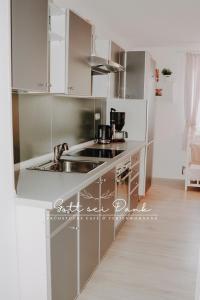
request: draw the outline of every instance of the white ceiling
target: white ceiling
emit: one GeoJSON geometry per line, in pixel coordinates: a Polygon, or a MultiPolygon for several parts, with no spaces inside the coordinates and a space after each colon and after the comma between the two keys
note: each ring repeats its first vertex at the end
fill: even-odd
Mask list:
{"type": "Polygon", "coordinates": [[[119,42],[127,49],[138,47],[167,46],[184,46],[190,44],[195,44],[200,43],[200,0],[57,0],[58,3],[66,7],[70,7],[96,24],[97,32],[99,32],[107,38],[111,38],[117,42],[119,42]]]}

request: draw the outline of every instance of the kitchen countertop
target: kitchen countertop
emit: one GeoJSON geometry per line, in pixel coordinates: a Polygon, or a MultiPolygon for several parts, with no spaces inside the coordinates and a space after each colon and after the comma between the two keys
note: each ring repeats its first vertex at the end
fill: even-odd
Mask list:
{"type": "MultiPolygon", "coordinates": [[[[104,145],[94,144],[88,148],[108,149],[112,149],[125,150],[115,157],[111,159],[110,158],[104,159],[105,163],[97,167],[97,168],[86,174],[80,173],[63,173],[42,171],[28,170],[27,169],[21,170],[16,173],[16,190],[17,194],[16,197],[16,201],[17,205],[22,205],[38,207],[49,209],[55,208],[54,207],[55,202],[59,199],[65,200],[72,196],[79,191],[91,183],[105,173],[110,170],[123,160],[127,156],[142,149],[145,145],[145,142],[132,141],[128,141],[124,143],[115,143],[104,145]]],[[[91,159],[84,156],[83,160],[89,160],[91,159]]],[[[90,160],[102,160],[98,158],[94,158],[90,160]]]]}

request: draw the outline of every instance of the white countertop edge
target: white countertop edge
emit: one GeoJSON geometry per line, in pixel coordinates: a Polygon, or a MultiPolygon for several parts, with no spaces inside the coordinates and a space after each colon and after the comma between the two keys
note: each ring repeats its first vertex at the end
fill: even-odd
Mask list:
{"type": "Polygon", "coordinates": [[[23,198],[16,197],[16,202],[15,202],[17,206],[25,206],[37,208],[41,208],[46,210],[47,209],[52,209],[52,202],[42,201],[44,200],[38,200],[23,198]]]}
{"type": "MultiPolygon", "coordinates": [[[[86,187],[94,181],[110,170],[115,167],[130,156],[142,149],[147,144],[144,142],[140,142],[141,144],[137,146],[136,146],[132,149],[128,149],[123,152],[117,156],[101,165],[94,170],[87,174],[89,178],[86,178],[78,185],[73,189],[68,191],[64,194],[62,195],[58,198],[52,201],[45,201],[42,199],[36,199],[38,200],[23,198],[17,195],[16,196],[16,204],[18,205],[29,206],[47,209],[53,209],[54,207],[55,202],[60,199],[63,199],[64,201],[68,199],[85,187],[86,187]]],[[[88,145],[91,145],[91,141],[90,144],[88,145]]],[[[70,150],[72,150],[71,147],[70,150]]],[[[65,175],[67,174],[62,174],[65,175]]]]}

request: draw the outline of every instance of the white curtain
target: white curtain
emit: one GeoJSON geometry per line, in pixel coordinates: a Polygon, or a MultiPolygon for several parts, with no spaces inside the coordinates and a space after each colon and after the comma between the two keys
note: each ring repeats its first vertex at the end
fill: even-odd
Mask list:
{"type": "Polygon", "coordinates": [[[183,146],[186,150],[188,143],[188,141],[193,139],[194,136],[198,125],[197,122],[198,114],[200,107],[200,54],[194,54],[188,53],[186,54],[185,87],[185,95],[184,99],[185,111],[185,129],[183,146]]]}

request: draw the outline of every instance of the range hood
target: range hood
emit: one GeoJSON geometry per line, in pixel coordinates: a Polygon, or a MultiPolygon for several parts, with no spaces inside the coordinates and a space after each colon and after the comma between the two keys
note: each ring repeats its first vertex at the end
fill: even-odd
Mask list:
{"type": "Polygon", "coordinates": [[[125,70],[123,66],[117,63],[98,56],[93,55],[88,58],[88,62],[92,69],[92,74],[95,75],[102,75],[112,73],[116,73],[121,72],[125,70]]]}

